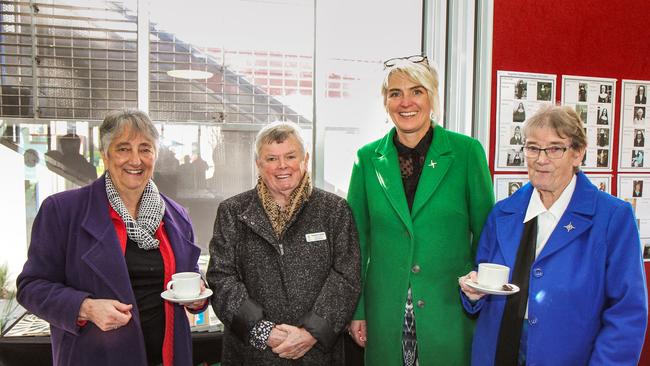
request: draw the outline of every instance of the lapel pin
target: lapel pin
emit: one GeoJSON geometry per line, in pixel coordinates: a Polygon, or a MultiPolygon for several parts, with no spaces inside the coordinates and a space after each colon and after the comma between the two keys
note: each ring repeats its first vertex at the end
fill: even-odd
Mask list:
{"type": "Polygon", "coordinates": [[[567,231],[568,232],[569,232],[576,228],[573,226],[571,222],[565,226],[564,227],[567,231]]]}
{"type": "Polygon", "coordinates": [[[429,164],[427,165],[430,166],[431,168],[435,168],[437,163],[432,160],[431,160],[429,164]]]}

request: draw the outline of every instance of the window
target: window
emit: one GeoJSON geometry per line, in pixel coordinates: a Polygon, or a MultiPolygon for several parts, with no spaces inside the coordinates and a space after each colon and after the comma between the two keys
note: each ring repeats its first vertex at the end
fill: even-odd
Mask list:
{"type": "Polygon", "coordinates": [[[16,275],[26,257],[30,228],[40,204],[48,195],[86,184],[104,171],[99,146],[98,126],[108,110],[137,107],[139,90],[138,63],[148,62],[149,113],[161,134],[161,145],[154,178],[161,191],[187,207],[194,222],[197,244],[206,250],[218,204],[226,198],[255,186],[257,175],[254,162],[253,140],[260,127],[274,120],[291,120],[303,126],[307,144],[316,143],[314,169],[317,186],[345,195],[356,148],[382,135],[392,126],[384,112],[379,92],[384,58],[420,53],[422,6],[421,1],[402,3],[398,9],[384,0],[355,2],[287,0],[277,1],[197,1],[152,0],[147,14],[137,14],[137,0],[53,0],[45,3],[10,1],[0,3],[0,83],[0,154],[6,179],[0,181],[0,187],[13,203],[0,209],[0,229],[4,234],[11,271],[16,275]],[[138,55],[138,17],[149,18],[149,55],[138,55]],[[177,70],[203,71],[199,79],[173,76],[177,70]],[[77,157],[75,165],[61,157],[65,150],[77,157]]]}

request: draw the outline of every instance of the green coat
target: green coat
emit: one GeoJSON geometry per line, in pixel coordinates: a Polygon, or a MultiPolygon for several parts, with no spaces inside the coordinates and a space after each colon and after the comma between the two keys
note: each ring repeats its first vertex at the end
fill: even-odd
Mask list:
{"type": "Polygon", "coordinates": [[[439,365],[469,365],[474,322],[465,313],[460,302],[457,278],[473,269],[476,246],[485,220],[494,202],[491,179],[483,148],[477,140],[435,126],[433,139],[425,160],[411,212],[408,207],[400,173],[397,151],[393,143],[394,127],[385,137],[360,148],[353,170],[348,195],[348,200],[358,227],[361,249],[363,290],[353,319],[367,321],[368,340],[365,355],[366,365],[402,365],[401,342],[405,303],[409,282],[412,288],[416,322],[419,362],[420,366],[439,365]]]}

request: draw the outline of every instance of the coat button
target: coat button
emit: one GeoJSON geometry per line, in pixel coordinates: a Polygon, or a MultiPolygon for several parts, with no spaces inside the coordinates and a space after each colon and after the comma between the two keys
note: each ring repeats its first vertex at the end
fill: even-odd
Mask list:
{"type": "Polygon", "coordinates": [[[529,324],[532,326],[536,325],[538,320],[536,317],[529,317],[528,320],[529,324]]]}
{"type": "Polygon", "coordinates": [[[426,303],[422,300],[418,300],[417,302],[417,306],[420,308],[424,308],[425,304],[426,303]]]}
{"type": "Polygon", "coordinates": [[[418,266],[417,264],[412,267],[411,271],[416,274],[420,272],[421,269],[419,265],[418,266]]]}
{"type": "Polygon", "coordinates": [[[533,270],[533,276],[537,278],[539,278],[543,276],[543,270],[540,268],[538,267],[533,270]]]}

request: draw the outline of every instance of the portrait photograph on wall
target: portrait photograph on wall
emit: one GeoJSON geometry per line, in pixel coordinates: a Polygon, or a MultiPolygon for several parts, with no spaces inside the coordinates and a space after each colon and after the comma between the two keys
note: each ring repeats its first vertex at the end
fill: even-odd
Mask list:
{"type": "Polygon", "coordinates": [[[592,183],[601,191],[606,192],[611,194],[611,186],[612,174],[595,174],[591,173],[586,175],[592,183]]]}
{"type": "Polygon", "coordinates": [[[529,181],[527,174],[498,174],[494,176],[494,190],[496,201],[499,201],[508,197],[515,193],[515,192],[529,181]]]}

